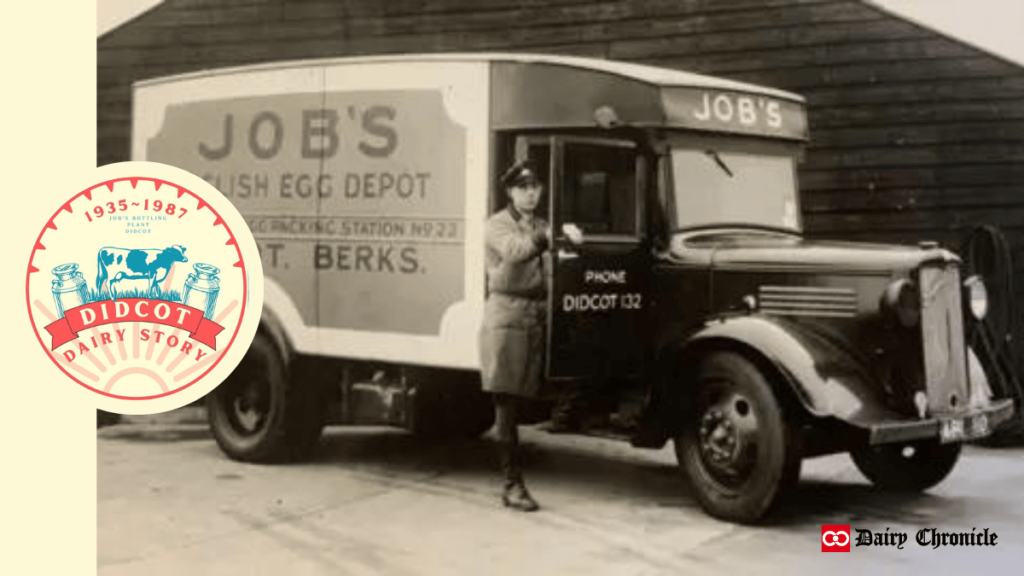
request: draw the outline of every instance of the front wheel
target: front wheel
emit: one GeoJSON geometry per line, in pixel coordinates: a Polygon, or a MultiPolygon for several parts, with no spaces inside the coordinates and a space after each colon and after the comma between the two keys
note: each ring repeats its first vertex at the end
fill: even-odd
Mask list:
{"type": "Polygon", "coordinates": [[[273,462],[300,458],[308,454],[318,441],[325,422],[323,404],[315,386],[293,381],[289,374],[283,354],[270,338],[258,332],[242,361],[233,373],[207,396],[207,411],[212,433],[223,452],[235,460],[251,462],[273,462]]]}
{"type": "Polygon", "coordinates": [[[794,430],[787,421],[770,385],[762,372],[744,356],[733,352],[715,352],[702,359],[697,368],[692,411],[674,441],[678,461],[691,483],[696,498],[708,514],[721,519],[741,523],[753,523],[765,516],[798,477],[801,460],[794,430]]]}
{"type": "Polygon", "coordinates": [[[851,457],[858,468],[874,485],[887,490],[913,492],[923,491],[936,485],[946,478],[957,462],[961,451],[961,444],[940,444],[936,439],[916,442],[879,445],[875,446],[863,445],[851,451],[851,457]]]}

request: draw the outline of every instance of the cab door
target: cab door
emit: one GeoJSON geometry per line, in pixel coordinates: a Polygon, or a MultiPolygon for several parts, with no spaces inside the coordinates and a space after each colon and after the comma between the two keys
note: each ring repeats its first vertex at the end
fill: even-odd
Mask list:
{"type": "Polygon", "coordinates": [[[571,137],[550,137],[541,146],[549,151],[550,165],[549,217],[555,234],[551,255],[551,289],[549,302],[547,376],[551,379],[590,377],[605,378],[635,375],[642,370],[647,302],[646,272],[650,264],[650,253],[644,240],[644,191],[647,184],[647,160],[633,141],[571,137]],[[564,229],[571,226],[582,232],[582,243],[573,243],[564,229]]]}

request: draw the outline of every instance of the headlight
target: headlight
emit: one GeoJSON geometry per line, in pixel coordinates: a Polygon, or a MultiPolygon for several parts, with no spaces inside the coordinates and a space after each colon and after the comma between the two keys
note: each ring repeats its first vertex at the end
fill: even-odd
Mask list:
{"type": "Polygon", "coordinates": [[[987,312],[988,302],[987,291],[983,281],[978,275],[968,277],[964,282],[965,296],[967,300],[967,305],[970,310],[973,317],[977,320],[982,320],[985,316],[987,312]]]}
{"type": "Polygon", "coordinates": [[[882,311],[895,318],[903,327],[910,328],[916,326],[920,319],[920,304],[917,289],[914,283],[905,279],[901,279],[890,284],[886,289],[882,297],[882,311]]]}

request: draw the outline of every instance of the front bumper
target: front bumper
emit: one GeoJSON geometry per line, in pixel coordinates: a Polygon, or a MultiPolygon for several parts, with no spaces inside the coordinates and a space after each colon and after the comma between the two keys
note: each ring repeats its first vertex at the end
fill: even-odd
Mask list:
{"type": "Polygon", "coordinates": [[[869,443],[873,445],[895,443],[926,439],[937,439],[941,442],[960,442],[978,439],[991,435],[998,425],[1012,417],[1014,410],[1013,399],[999,399],[981,407],[972,407],[971,409],[927,419],[919,419],[900,421],[891,421],[870,425],[869,430],[869,443]]]}

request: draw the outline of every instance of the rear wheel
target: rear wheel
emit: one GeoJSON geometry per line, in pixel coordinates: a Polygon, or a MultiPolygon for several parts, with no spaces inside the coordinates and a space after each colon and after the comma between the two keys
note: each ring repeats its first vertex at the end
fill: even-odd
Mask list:
{"type": "Polygon", "coordinates": [[[676,457],[692,485],[696,499],[709,514],[720,519],[742,523],[753,523],[765,516],[788,488],[797,482],[801,462],[795,431],[787,421],[767,379],[756,366],[742,355],[732,352],[716,352],[705,356],[698,365],[692,410],[675,440],[676,457]]]}
{"type": "Polygon", "coordinates": [[[289,375],[284,356],[272,340],[259,332],[242,361],[232,375],[207,396],[207,412],[212,432],[220,448],[232,459],[251,462],[272,462],[300,458],[307,455],[319,439],[325,420],[325,406],[315,385],[303,386],[303,382],[293,382],[289,375]]]}
{"type": "Polygon", "coordinates": [[[936,439],[909,443],[889,444],[874,446],[861,446],[851,451],[851,456],[858,469],[875,485],[885,490],[916,492],[925,490],[936,485],[946,478],[957,462],[961,451],[961,444],[940,444],[936,439]]]}

